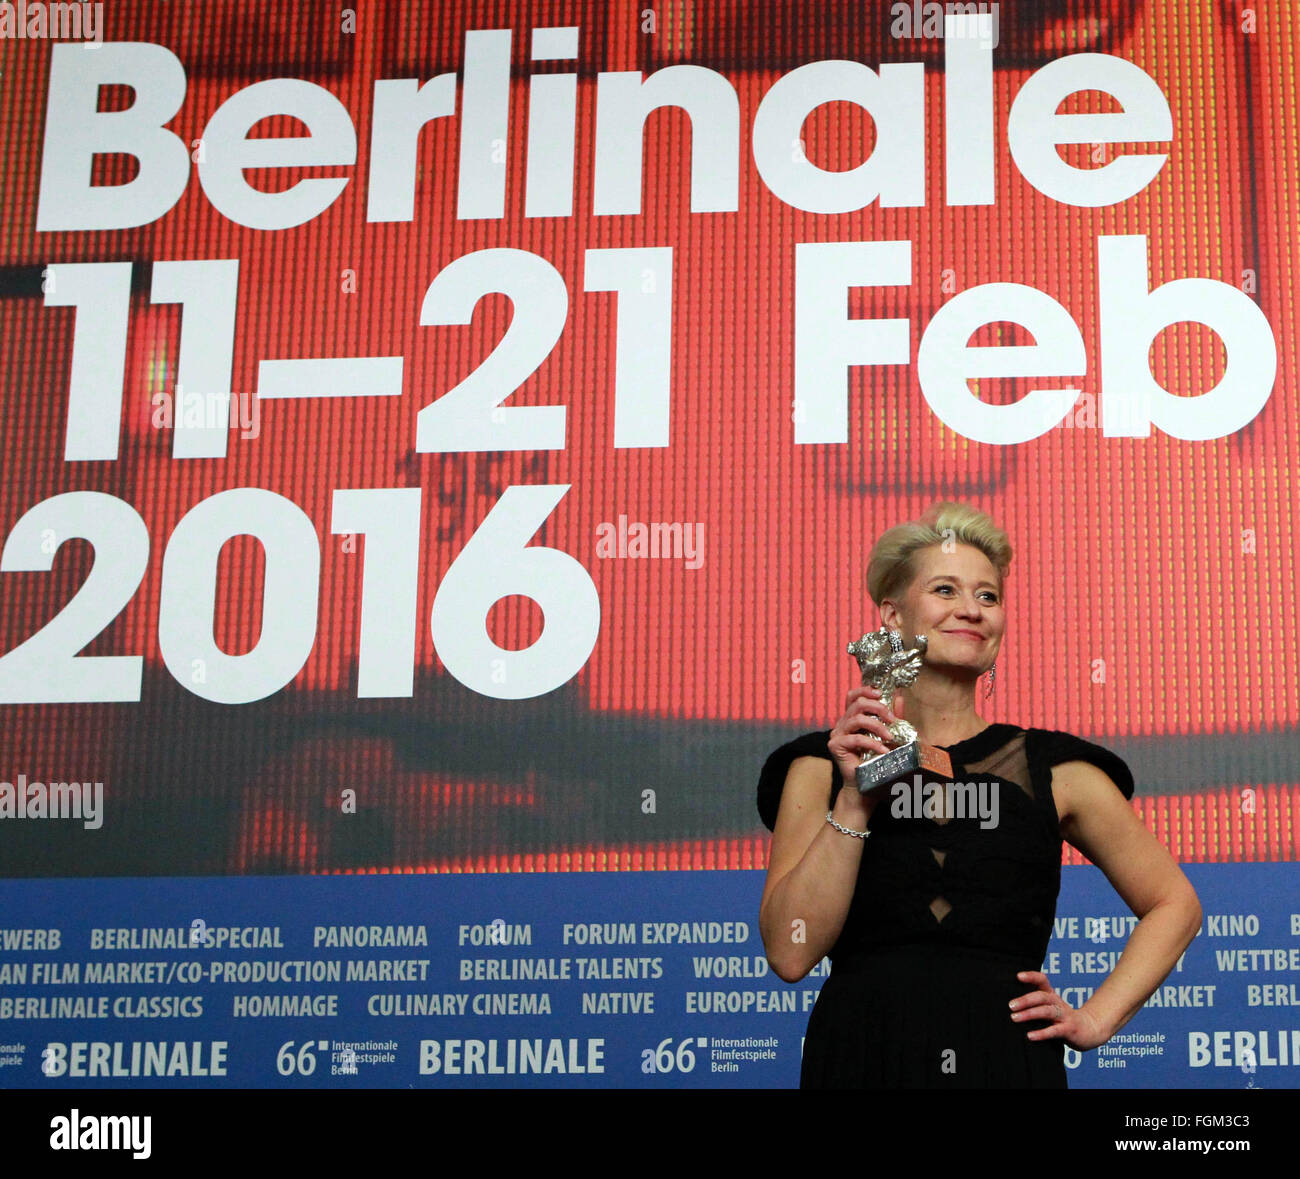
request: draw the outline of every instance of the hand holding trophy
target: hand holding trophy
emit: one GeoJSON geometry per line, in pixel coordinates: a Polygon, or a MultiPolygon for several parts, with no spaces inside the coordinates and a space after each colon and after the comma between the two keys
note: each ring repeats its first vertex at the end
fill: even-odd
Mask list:
{"type": "MultiPolygon", "coordinates": [[[[927,639],[921,635],[915,636],[916,647],[904,648],[900,633],[882,626],[879,630],[865,634],[847,645],[847,652],[855,656],[861,669],[863,685],[878,688],[884,705],[891,706],[896,690],[914,683],[923,665],[927,639]]],[[[951,759],[944,750],[921,741],[915,727],[899,718],[889,725],[891,752],[863,758],[856,770],[857,787],[862,793],[922,768],[951,777],[951,759]]]]}

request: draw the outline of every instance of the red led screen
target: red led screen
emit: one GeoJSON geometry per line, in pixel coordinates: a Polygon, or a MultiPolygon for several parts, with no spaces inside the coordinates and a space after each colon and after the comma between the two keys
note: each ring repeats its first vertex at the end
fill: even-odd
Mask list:
{"type": "MultiPolygon", "coordinates": [[[[864,587],[866,555],[879,532],[949,497],[986,509],[1012,537],[1007,633],[984,719],[1071,731],[1115,748],[1135,770],[1140,814],[1182,861],[1295,859],[1298,692],[1293,544],[1299,428],[1294,420],[1299,157],[1294,85],[1300,17],[1289,5],[1054,3],[995,4],[996,45],[954,65],[927,5],[412,3],[359,10],[352,22],[335,6],[103,4],[102,47],[51,37],[2,37],[0,517],[9,548],[0,574],[4,779],[103,781],[104,827],[0,825],[4,874],[57,876],[764,867],[767,842],[752,797],[762,757],[793,734],[832,725],[858,673],[844,643],[880,623],[864,587]],[[1068,314],[1086,363],[1048,354],[1034,375],[972,378],[971,401],[1009,410],[1040,389],[1077,389],[1077,401],[1028,438],[993,442],[949,423],[923,370],[961,296],[1000,284],[1068,314]],[[1105,416],[1135,396],[1133,364],[1186,405],[1267,366],[1260,324],[1277,350],[1264,404],[1217,429],[1107,430],[1105,416]],[[1133,358],[1134,319],[1164,287],[1244,325],[1234,348],[1206,322],[1174,321],[1133,358]],[[789,177],[824,177],[832,195],[874,157],[884,199],[833,212],[792,199],[789,177]],[[1070,68],[1168,107],[1173,134],[1151,138],[1113,90],[1079,89],[1042,106],[1070,68]],[[1087,205],[1097,174],[1166,156],[1131,196],[1087,205]],[[802,78],[811,86],[880,86],[876,110],[832,96],[789,125],[802,78]],[[1051,116],[1112,116],[1113,137],[1042,145],[1051,116]],[[824,309],[847,321],[893,321],[892,344],[824,333],[824,309]],[[828,385],[823,338],[903,359],[844,362],[828,385]],[[840,266],[856,275],[838,301],[816,285],[840,266]]],[[[1034,334],[1010,319],[985,322],[968,344],[1029,350],[1034,334]]]]}

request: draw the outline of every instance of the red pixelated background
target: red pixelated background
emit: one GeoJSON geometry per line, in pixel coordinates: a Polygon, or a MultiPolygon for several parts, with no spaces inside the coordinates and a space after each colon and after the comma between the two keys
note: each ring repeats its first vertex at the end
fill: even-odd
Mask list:
{"type": "MultiPolygon", "coordinates": [[[[1072,731],[1112,747],[1134,768],[1141,814],[1181,861],[1294,860],[1300,753],[1293,542],[1300,431],[1294,419],[1300,148],[1294,92],[1300,17],[1291,5],[1262,6],[1248,22],[1234,3],[1002,3],[995,63],[996,202],[988,206],[945,205],[942,43],[889,36],[889,4],[406,3],[360,10],[355,31],[340,31],[337,5],[264,6],[231,2],[197,5],[105,4],[106,40],[165,44],[185,65],[189,90],[170,128],[189,144],[230,94],[267,77],[301,77],[331,90],[351,111],[360,147],[356,166],[250,171],[249,183],[270,192],[308,176],[348,176],[344,194],[314,221],[274,233],[236,226],[211,207],[195,176],[167,215],[135,230],[52,234],[35,232],[51,42],[2,40],[0,307],[0,525],[6,533],[36,503],[65,491],[99,490],[134,506],[152,541],[139,591],[83,654],[144,656],[140,702],[3,705],[3,778],[103,780],[105,826],[0,824],[0,873],[16,876],[563,870],[764,867],[767,843],[753,800],[762,757],[795,732],[830,727],[858,673],[844,643],[879,623],[863,582],[872,539],[941,498],[964,499],[991,513],[1013,539],[1007,630],[985,719],[1072,731]],[[793,430],[795,243],[906,239],[912,243],[913,285],[852,291],[850,315],[912,320],[912,346],[950,293],[988,282],[1028,283],[1061,301],[1079,325],[1089,357],[1083,400],[1067,423],[1019,446],[987,446],[953,433],[928,409],[911,365],[851,369],[849,443],[795,445],[793,430]],[[178,684],[158,652],[162,556],[177,521],[204,498],[237,487],[269,488],[298,505],[315,524],[322,547],[317,641],[302,671],[279,693],[247,705],[215,705],[178,684]],[[1271,400],[1249,426],[1216,441],[1104,437],[1098,424],[1097,236],[1146,234],[1152,286],[1193,275],[1248,289],[1274,329],[1280,363],[1271,400]],[[601,600],[600,638],[584,668],[560,689],[526,701],[492,700],[463,687],[439,662],[427,620],[441,578],[508,485],[572,485],[534,541],[573,554],[591,573],[601,600]],[[786,206],[762,184],[749,149],[754,111],[773,83],[800,63],[833,58],[926,63],[927,204],[815,215],[786,206]],[[485,296],[467,326],[419,326],[424,289],[456,257],[496,246],[530,251],[552,263],[569,286],[569,316],[557,345],[508,404],[567,406],[564,450],[436,455],[415,450],[415,414],[480,365],[512,319],[505,295],[485,296]],[[263,402],[257,438],[231,437],[225,459],[173,459],[171,433],[152,425],[154,395],[174,389],[181,309],[149,301],[152,263],[178,259],[239,259],[233,391],[255,391],[260,360],[288,357],[404,356],[402,396],[263,402]],[[1021,85],[1043,63],[1077,51],[1117,54],[1153,76],[1174,112],[1174,141],[1126,148],[1170,155],[1148,188],[1112,208],[1075,208],[1042,196],[1019,174],[1006,147],[1006,114],[1021,85]],[[457,220],[458,119],[436,119],[421,132],[414,219],[393,224],[365,220],[373,83],[459,71],[466,29],[514,30],[505,217],[457,220]],[[597,74],[680,64],[715,68],[734,84],[742,113],[738,211],[690,211],[691,127],[684,110],[659,109],[646,120],[642,214],[595,216],[591,180],[597,74]],[[362,544],[348,551],[328,529],[334,488],[418,487],[423,490],[415,683],[411,698],[357,699],[362,544]],[[673,248],[671,435],[666,448],[614,448],[614,294],[583,291],[584,251],[629,245],[673,248]],[[42,269],[57,262],[133,262],[120,455],[114,461],[63,460],[75,310],[43,301],[42,269]],[[574,215],[529,219],[524,206],[529,76],[578,73],[574,215]],[[599,558],[596,528],[619,519],[701,523],[705,562],[599,558]],[[531,28],[579,25],[577,63],[531,63],[531,28]]],[[[74,539],[59,548],[52,571],[0,573],[0,652],[18,647],[75,596],[95,560],[90,543],[74,539]]],[[[260,635],[264,554],[253,536],[239,536],[221,551],[214,635],[227,654],[251,650],[260,635]]],[[[1222,377],[1227,354],[1207,327],[1182,323],[1161,333],[1149,353],[1153,376],[1172,393],[1197,395],[1222,377]]],[[[875,131],[863,110],[831,102],[807,119],[803,151],[822,168],[849,169],[868,155],[875,131]]],[[[527,647],[544,625],[535,603],[511,596],[492,609],[489,631],[503,648],[527,647]]],[[[130,157],[101,155],[93,181],[119,185],[135,175],[130,157]]],[[[1077,168],[1101,163],[1123,148],[1074,145],[1060,151],[1077,168]]],[[[991,402],[1022,398],[1032,382],[1009,379],[977,392],[991,402]]],[[[261,136],[304,132],[283,116],[258,124],[261,136]]],[[[1076,113],[1110,109],[1092,91],[1068,100],[1076,113]]],[[[1006,324],[972,343],[1026,343],[1006,324]]],[[[105,87],[100,109],[127,106],[131,93],[105,87]]]]}

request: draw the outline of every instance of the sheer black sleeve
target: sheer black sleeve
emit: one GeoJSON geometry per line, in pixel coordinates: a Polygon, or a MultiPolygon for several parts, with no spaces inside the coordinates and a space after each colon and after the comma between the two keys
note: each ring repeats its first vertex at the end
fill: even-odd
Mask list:
{"type": "Polygon", "coordinates": [[[1124,760],[1107,748],[1069,733],[1050,730],[1037,730],[1033,747],[1033,755],[1044,780],[1049,780],[1051,767],[1068,761],[1081,760],[1096,765],[1112,779],[1126,800],[1131,800],[1135,791],[1134,777],[1124,760]]]}
{"type": "Polygon", "coordinates": [[[834,771],[834,762],[827,746],[831,730],[823,730],[803,734],[773,751],[766,760],[760,773],[757,790],[757,807],[762,822],[770,830],[774,830],[786,777],[791,764],[797,758],[803,756],[815,756],[828,759],[833,793],[837,777],[834,771]]]}

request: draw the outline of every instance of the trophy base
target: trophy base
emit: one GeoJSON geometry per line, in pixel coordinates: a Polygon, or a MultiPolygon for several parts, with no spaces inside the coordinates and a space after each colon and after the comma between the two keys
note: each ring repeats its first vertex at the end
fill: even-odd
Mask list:
{"type": "Polygon", "coordinates": [[[887,753],[878,755],[859,764],[856,769],[856,779],[859,792],[864,792],[922,769],[950,778],[952,772],[951,759],[943,749],[914,740],[887,753]]]}

